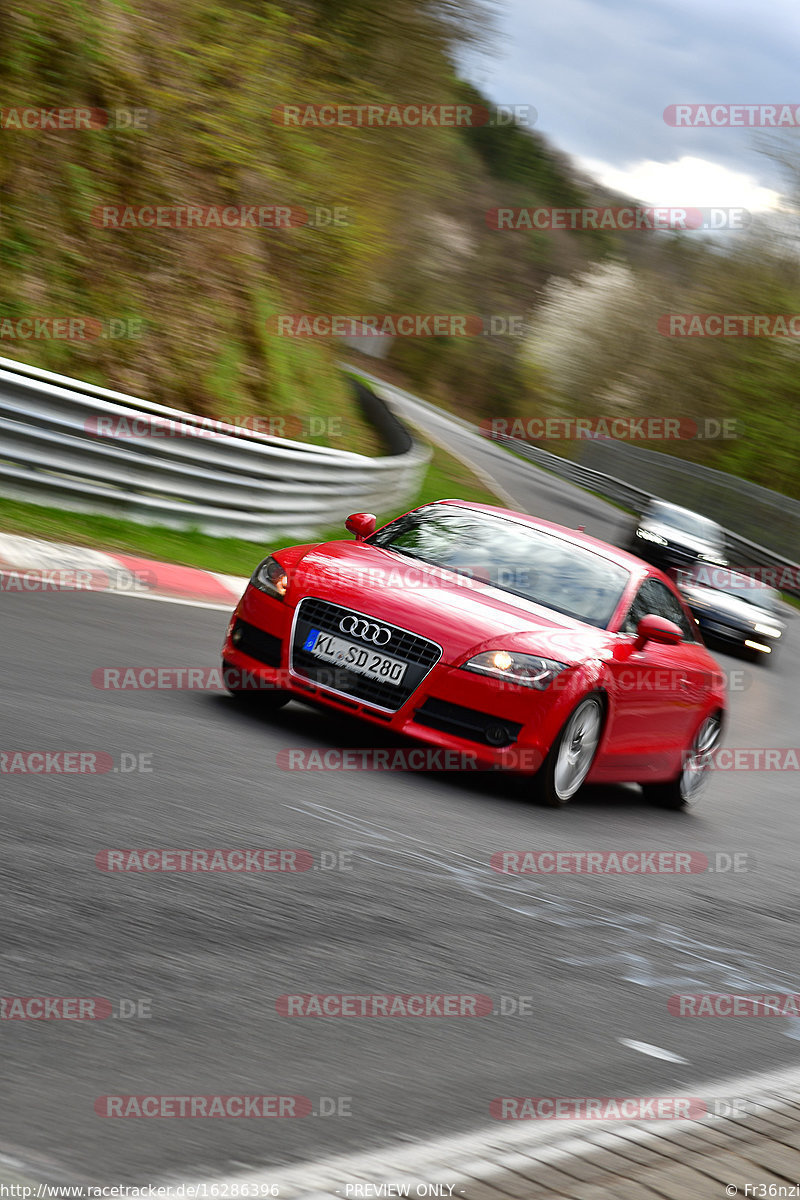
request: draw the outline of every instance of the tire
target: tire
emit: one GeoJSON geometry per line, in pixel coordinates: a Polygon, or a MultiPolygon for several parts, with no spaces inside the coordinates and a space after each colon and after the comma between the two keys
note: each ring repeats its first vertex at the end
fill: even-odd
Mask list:
{"type": "Polygon", "coordinates": [[[241,675],[241,671],[230,663],[223,660],[222,665],[223,682],[230,695],[240,703],[259,708],[263,711],[277,711],[288,703],[291,698],[290,692],[275,689],[256,689],[237,686],[237,680],[241,675]]]}
{"type": "Polygon", "coordinates": [[[569,716],[550,749],[538,773],[534,778],[534,785],[538,798],[550,807],[561,807],[576,795],[585,781],[594,760],[602,734],[604,714],[604,704],[599,694],[594,693],[581,700],[569,716]]]}
{"type": "Polygon", "coordinates": [[[702,721],[683,757],[683,765],[675,779],[660,784],[643,784],[642,789],[646,798],[659,807],[671,810],[683,810],[693,806],[707,785],[711,757],[719,742],[722,726],[721,713],[715,712],[702,721]]]}

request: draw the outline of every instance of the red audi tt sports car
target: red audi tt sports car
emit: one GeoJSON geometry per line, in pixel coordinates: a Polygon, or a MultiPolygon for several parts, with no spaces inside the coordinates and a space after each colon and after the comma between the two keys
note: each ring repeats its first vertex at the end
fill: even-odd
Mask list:
{"type": "Polygon", "coordinates": [[[293,697],[357,716],[373,724],[465,756],[473,767],[511,769],[531,778],[533,789],[550,805],[564,804],[587,782],[638,782],[653,799],[672,809],[689,805],[700,792],[720,737],[726,704],[724,675],[703,644],[696,622],[670,580],[655,567],[583,533],[500,508],[444,499],[402,515],[377,531],[372,514],[354,514],[345,525],[356,539],[291,547],[266,558],[256,569],[229,623],[223,650],[223,672],[227,688],[277,708],[293,697]]]}

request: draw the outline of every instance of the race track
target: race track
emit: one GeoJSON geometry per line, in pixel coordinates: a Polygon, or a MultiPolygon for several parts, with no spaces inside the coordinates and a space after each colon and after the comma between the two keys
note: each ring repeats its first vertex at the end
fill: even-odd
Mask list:
{"type": "MultiPolygon", "coordinates": [[[[696,814],[669,814],[649,808],[635,787],[592,788],[560,812],[531,806],[498,776],[282,770],[275,761],[283,749],[372,745],[373,729],[293,703],[273,718],[248,712],[218,691],[98,690],[90,679],[97,668],[131,666],[215,667],[226,613],[107,594],[3,594],[2,747],[152,755],[152,772],[3,777],[3,994],[151,999],[151,1019],[2,1022],[3,1130],[0,1151],[64,1182],[143,1183],[185,1172],[196,1176],[486,1127],[492,1097],[649,1095],[713,1079],[800,1061],[800,1020],[679,1020],[667,1012],[667,998],[677,991],[800,991],[796,911],[797,773],[718,772],[696,814]],[[492,871],[488,859],[501,849],[748,851],[747,872],[691,875],[510,877],[492,871]],[[95,1115],[96,1097],[118,1094],[285,1094],[349,1098],[353,1115],[283,1120],[113,1120],[95,1115]],[[95,867],[95,855],[107,847],[299,847],[350,867],[293,874],[107,874],[95,867]],[[275,1009],[280,994],[329,993],[487,993],[498,1006],[529,997],[529,1013],[465,1019],[285,1019],[275,1009]],[[651,1044],[683,1062],[645,1055],[622,1040],[651,1044]]],[[[494,476],[526,510],[616,541],[627,522],[624,514],[418,408],[413,415],[494,476]]],[[[718,655],[734,676],[728,746],[797,746],[800,626],[793,620],[780,654],[769,668],[718,655]]]]}

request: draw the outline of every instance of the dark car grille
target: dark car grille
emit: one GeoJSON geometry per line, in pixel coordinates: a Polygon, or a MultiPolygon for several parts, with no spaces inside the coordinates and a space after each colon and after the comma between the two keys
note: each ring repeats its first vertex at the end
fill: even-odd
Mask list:
{"type": "Polygon", "coordinates": [[[231,641],[236,648],[251,657],[271,667],[279,668],[281,664],[282,643],[280,638],[265,632],[245,621],[238,619],[235,624],[231,634],[231,641]]]}
{"type": "Polygon", "coordinates": [[[441,656],[441,648],[426,638],[400,629],[386,621],[324,600],[308,597],[299,603],[292,646],[292,669],[305,678],[379,708],[395,711],[409,698],[441,656]],[[404,677],[400,685],[370,679],[359,673],[333,663],[320,660],[303,647],[312,629],[318,629],[370,649],[377,649],[408,664],[404,677]],[[339,621],[347,615],[363,618],[390,630],[391,637],[388,644],[376,647],[340,630],[339,621]]]}
{"type": "Polygon", "coordinates": [[[754,634],[753,626],[713,613],[695,613],[702,631],[713,637],[723,637],[738,641],[746,638],[754,634]]]}
{"type": "Polygon", "coordinates": [[[436,698],[430,696],[415,713],[415,721],[420,724],[470,740],[493,746],[506,746],[516,741],[523,726],[518,723],[473,709],[436,698]]]}

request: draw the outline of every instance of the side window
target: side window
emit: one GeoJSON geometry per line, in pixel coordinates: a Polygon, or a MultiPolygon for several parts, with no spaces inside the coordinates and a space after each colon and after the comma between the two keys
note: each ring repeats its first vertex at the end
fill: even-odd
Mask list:
{"type": "Polygon", "coordinates": [[[620,632],[628,634],[635,634],[640,620],[648,611],[645,591],[647,584],[646,580],[632,601],[629,611],[620,628],[620,632]]]}
{"type": "Polygon", "coordinates": [[[677,625],[681,630],[685,640],[693,642],[697,640],[694,629],[678,600],[668,588],[658,580],[651,578],[645,580],[633,601],[621,628],[621,632],[635,634],[639,622],[644,615],[651,614],[663,617],[677,625]]]}

